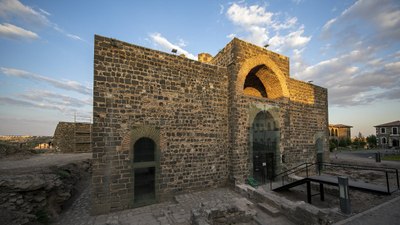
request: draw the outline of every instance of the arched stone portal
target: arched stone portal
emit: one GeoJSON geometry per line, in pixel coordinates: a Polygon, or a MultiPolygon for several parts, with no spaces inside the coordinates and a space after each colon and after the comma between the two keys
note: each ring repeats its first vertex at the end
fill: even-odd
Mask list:
{"type": "Polygon", "coordinates": [[[149,138],[143,137],[136,141],[133,147],[134,155],[133,161],[134,173],[134,205],[142,205],[151,202],[155,201],[155,173],[156,169],[155,158],[155,144],[153,140],[149,138]]]}
{"type": "Polygon", "coordinates": [[[279,68],[267,55],[259,55],[245,60],[240,69],[238,73],[237,86],[237,92],[243,92],[244,95],[248,95],[260,97],[265,97],[271,99],[275,99],[283,97],[289,97],[289,93],[286,80],[288,79],[283,72],[279,68]]]}
{"type": "Polygon", "coordinates": [[[131,130],[130,137],[130,154],[132,166],[132,178],[133,183],[132,187],[133,195],[133,207],[137,207],[154,203],[158,201],[158,190],[159,182],[160,146],[160,141],[159,130],[150,126],[139,126],[131,130]]]}
{"type": "Polygon", "coordinates": [[[279,156],[279,150],[280,134],[278,125],[278,121],[275,120],[271,113],[267,111],[260,111],[255,117],[251,127],[251,152],[251,156],[253,167],[252,173],[254,178],[260,182],[264,183],[265,181],[273,178],[276,173],[278,165],[280,162],[276,160],[279,156]]]}

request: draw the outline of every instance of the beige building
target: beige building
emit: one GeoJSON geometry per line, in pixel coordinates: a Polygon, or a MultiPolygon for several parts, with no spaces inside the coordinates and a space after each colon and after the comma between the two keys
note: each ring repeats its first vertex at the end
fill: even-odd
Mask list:
{"type": "Polygon", "coordinates": [[[352,126],[345,125],[341,124],[329,124],[329,138],[332,139],[340,140],[341,139],[348,140],[346,139],[351,139],[351,130],[352,126]]]}

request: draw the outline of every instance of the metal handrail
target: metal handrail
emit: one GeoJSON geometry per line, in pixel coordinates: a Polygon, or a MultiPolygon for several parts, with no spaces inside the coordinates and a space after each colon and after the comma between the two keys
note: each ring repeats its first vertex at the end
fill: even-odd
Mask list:
{"type": "MultiPolygon", "coordinates": [[[[392,193],[398,190],[400,190],[399,173],[397,168],[385,167],[362,166],[348,164],[328,163],[323,162],[309,163],[306,162],[298,165],[285,171],[278,174],[272,177],[270,181],[270,186],[272,190],[272,181],[276,179],[274,178],[280,177],[285,178],[283,177],[288,176],[301,170],[306,170],[306,177],[308,178],[309,173],[308,172],[309,168],[313,167],[319,165],[318,172],[320,176],[321,172],[322,165],[335,167],[348,168],[363,170],[369,170],[374,171],[385,172],[387,190],[388,193],[392,193]],[[396,177],[397,189],[391,192],[390,190],[390,186],[388,173],[395,173],[396,177]]],[[[282,187],[284,184],[284,179],[282,179],[282,187]]]]}
{"type": "Polygon", "coordinates": [[[314,163],[317,164],[328,165],[340,167],[344,168],[344,167],[348,168],[361,169],[367,170],[378,171],[384,172],[388,170],[392,170],[394,173],[397,169],[396,168],[388,167],[381,167],[367,166],[353,165],[349,164],[331,163],[321,162],[323,163],[314,163]]]}
{"type": "MultiPolygon", "coordinates": [[[[309,163],[305,162],[307,163],[303,163],[299,165],[289,169],[274,176],[273,175],[273,179],[280,176],[281,175],[286,173],[292,170],[294,170],[300,167],[301,166],[311,164],[309,163]]],[[[288,173],[290,174],[285,174],[288,175],[293,173],[288,173]]],[[[295,171],[293,172],[295,172],[299,171],[297,170],[295,171]]],[[[303,169],[305,168],[300,168],[303,169]]]]}

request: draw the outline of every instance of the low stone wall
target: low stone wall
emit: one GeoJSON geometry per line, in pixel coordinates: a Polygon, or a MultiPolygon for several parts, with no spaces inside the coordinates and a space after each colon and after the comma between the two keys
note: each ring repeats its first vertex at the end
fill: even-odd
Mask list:
{"type": "Polygon", "coordinates": [[[260,202],[265,202],[275,207],[280,210],[282,214],[283,214],[292,221],[299,225],[319,225],[332,224],[328,217],[328,215],[332,214],[337,212],[335,210],[325,209],[320,209],[312,205],[308,204],[303,201],[298,201],[294,202],[287,199],[283,197],[278,196],[260,189],[256,189],[244,184],[239,184],[235,186],[235,191],[248,198],[260,202]]]}
{"type": "Polygon", "coordinates": [[[75,190],[74,186],[78,183],[83,175],[88,173],[90,166],[89,161],[80,161],[82,162],[69,164],[59,167],[49,168],[43,169],[43,173],[31,172],[33,173],[14,174],[0,175],[0,224],[25,224],[34,221],[38,221],[45,224],[54,219],[56,219],[61,211],[63,204],[75,194],[75,190]]]}

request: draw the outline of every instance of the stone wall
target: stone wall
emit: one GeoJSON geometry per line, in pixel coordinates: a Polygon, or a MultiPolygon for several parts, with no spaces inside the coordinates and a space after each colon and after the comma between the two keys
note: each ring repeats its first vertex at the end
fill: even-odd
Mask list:
{"type": "Polygon", "coordinates": [[[243,182],[246,177],[251,176],[252,162],[249,152],[250,128],[252,124],[249,112],[255,108],[261,111],[275,107],[279,109],[278,119],[281,137],[278,154],[276,154],[277,172],[283,168],[289,168],[304,162],[315,162],[317,153],[316,144],[317,139],[321,137],[323,145],[324,159],[328,161],[328,146],[327,141],[328,133],[327,89],[289,78],[289,58],[235,38],[222,50],[215,56],[212,62],[218,65],[227,66],[230,74],[229,87],[229,123],[231,170],[230,168],[231,178],[243,182]],[[244,80],[251,70],[260,65],[264,65],[269,69],[263,72],[262,76],[271,77],[266,84],[274,82],[273,87],[279,87],[273,99],[250,96],[243,93],[244,80]],[[286,158],[283,164],[282,157],[286,158]]]}
{"type": "Polygon", "coordinates": [[[155,144],[154,161],[144,163],[154,169],[156,201],[181,192],[224,185],[231,181],[242,182],[253,173],[252,141],[251,141],[254,118],[261,112],[269,112],[276,121],[274,135],[279,139],[274,157],[276,173],[281,170],[305,162],[314,162],[318,151],[327,153],[327,131],[328,124],[327,89],[289,78],[289,58],[235,38],[213,58],[208,63],[204,63],[95,35],[94,70],[94,90],[92,139],[93,143],[92,213],[97,214],[135,207],[135,169],[141,166],[135,160],[134,147],[137,140],[149,137],[155,144]],[[252,89],[251,96],[243,91],[249,74],[256,78],[261,89],[265,87],[266,97],[256,94],[260,90],[252,89]]]}
{"type": "Polygon", "coordinates": [[[90,135],[91,131],[91,123],[69,122],[59,122],[56,128],[54,135],[54,143],[55,151],[66,153],[91,152],[91,139],[90,135]]]}
{"type": "Polygon", "coordinates": [[[108,212],[132,207],[134,203],[134,184],[132,147],[136,139],[149,134],[139,132],[151,128],[160,135],[156,144],[160,154],[157,160],[156,183],[157,199],[172,195],[177,192],[225,185],[227,178],[228,132],[227,128],[228,100],[227,92],[228,80],[226,68],[208,64],[152,50],[103,37],[95,36],[94,72],[93,145],[93,161],[92,200],[94,213],[108,212]],[[139,131],[132,133],[132,129],[139,131]]]}

